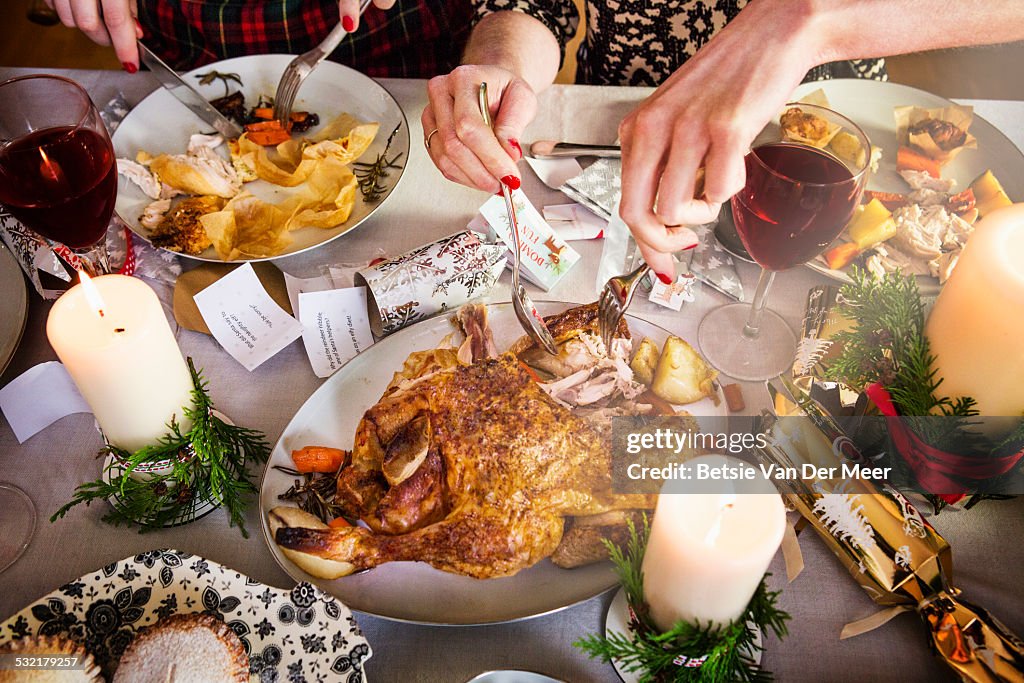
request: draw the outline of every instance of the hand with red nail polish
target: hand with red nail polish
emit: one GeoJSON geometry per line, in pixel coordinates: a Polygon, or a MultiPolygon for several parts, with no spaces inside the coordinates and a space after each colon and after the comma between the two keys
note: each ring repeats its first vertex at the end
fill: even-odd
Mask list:
{"type": "Polygon", "coordinates": [[[528,14],[517,12],[494,12],[483,17],[474,28],[463,55],[463,64],[447,74],[433,78],[428,85],[428,104],[420,117],[424,134],[431,135],[431,143],[427,151],[434,164],[447,179],[493,193],[499,189],[499,180],[508,176],[521,177],[517,165],[524,155],[520,141],[525,128],[534,118],[538,105],[536,93],[552,82],[560,59],[560,49],[557,41],[544,25],[528,14]],[[479,111],[478,96],[480,82],[487,82],[493,130],[487,130],[479,111]],[[494,50],[494,45],[507,43],[514,38],[515,50],[494,50]],[[530,59],[504,59],[507,55],[521,52],[530,59]]]}
{"type": "MultiPolygon", "coordinates": [[[[345,31],[351,33],[357,31],[360,25],[360,13],[359,8],[360,2],[357,0],[338,0],[338,10],[341,24],[345,31]]],[[[388,10],[395,4],[396,0],[373,0],[373,6],[381,10],[388,10]]]]}
{"type": "Polygon", "coordinates": [[[516,190],[520,188],[521,184],[521,179],[514,175],[508,175],[501,178],[501,182],[511,190],[516,190]]]}
{"type": "Polygon", "coordinates": [[[101,45],[112,45],[117,58],[126,72],[135,74],[138,70],[139,58],[136,42],[141,36],[141,29],[138,25],[133,10],[134,1],[130,0],[63,0],[49,3],[56,10],[61,21],[65,26],[77,28],[92,41],[101,45]]]}
{"type": "Polygon", "coordinates": [[[508,141],[509,145],[514,149],[518,156],[518,159],[522,159],[524,155],[520,143],[517,139],[513,138],[509,138],[508,141]]]}

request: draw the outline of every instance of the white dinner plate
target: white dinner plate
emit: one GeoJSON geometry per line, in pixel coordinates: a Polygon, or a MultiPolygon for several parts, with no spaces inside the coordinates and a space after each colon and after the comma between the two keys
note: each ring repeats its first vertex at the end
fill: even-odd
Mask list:
{"type": "Polygon", "coordinates": [[[0,290],[4,295],[0,300],[0,374],[4,371],[17,350],[24,330],[28,312],[27,288],[22,270],[11,252],[4,244],[0,242],[0,290]]]}
{"type": "MultiPolygon", "coordinates": [[[[268,510],[287,503],[277,498],[293,484],[294,477],[272,468],[276,465],[292,467],[291,451],[311,444],[351,449],[356,428],[365,411],[378,401],[395,373],[412,351],[435,348],[456,331],[446,314],[420,322],[379,341],[338,370],[300,408],[274,447],[261,484],[260,515],[264,538],[279,565],[297,581],[310,581],[341,600],[354,610],[389,619],[428,624],[467,625],[513,621],[553,612],[590,598],[618,585],[609,561],[572,569],[560,569],[547,559],[510,577],[481,580],[436,570],[423,562],[394,562],[335,580],[312,578],[285,558],[272,538],[266,520],[268,510]]],[[[490,324],[499,349],[506,348],[523,333],[510,303],[488,305],[490,324]]],[[[628,316],[633,338],[649,337],[660,346],[671,333],[651,323],[628,316]]],[[[726,415],[726,405],[719,389],[718,403],[708,398],[684,407],[695,415],[726,415]]],[[[537,310],[546,315],[564,310],[574,304],[537,301],[537,310]]]]}
{"type": "MultiPolygon", "coordinates": [[[[801,84],[790,99],[797,100],[820,88],[826,94],[831,108],[849,118],[863,129],[872,144],[883,149],[878,173],[872,174],[867,189],[905,194],[910,190],[896,170],[896,155],[898,147],[894,109],[899,106],[912,105],[927,108],[953,106],[951,101],[931,93],[901,84],[863,79],[835,79],[801,84]]],[[[961,191],[987,169],[991,169],[1003,186],[1011,200],[1024,202],[1024,154],[1000,131],[975,113],[970,131],[977,138],[977,149],[963,149],[943,170],[943,178],[955,179],[954,191],[961,191]]],[[[806,263],[810,268],[842,282],[851,281],[845,272],[828,268],[823,261],[816,259],[806,263]]],[[[937,294],[939,287],[937,278],[920,276],[917,281],[923,293],[937,294]]]]}
{"type": "MultiPolygon", "coordinates": [[[[357,227],[388,199],[400,181],[408,157],[410,140],[405,114],[390,93],[374,80],[341,64],[325,61],[305,79],[295,101],[294,109],[317,113],[323,126],[342,113],[348,113],[365,122],[380,122],[380,128],[374,141],[359,160],[372,161],[384,150],[388,136],[400,124],[387,157],[400,154],[401,168],[391,169],[385,183],[388,188],[378,202],[367,203],[357,191],[356,202],[348,221],[331,229],[306,228],[289,233],[293,241],[285,251],[270,258],[277,258],[302,252],[328,242],[357,227]]],[[[158,88],[131,111],[112,136],[116,157],[134,160],[140,149],[152,153],[184,153],[191,134],[211,132],[211,127],[192,113],[163,88],[158,88]]],[[[183,79],[211,100],[225,95],[223,83],[218,80],[208,85],[201,85],[195,75],[215,71],[236,74],[241,80],[247,108],[254,106],[261,95],[272,97],[283,71],[293,55],[254,55],[216,62],[183,74],[183,79]]],[[[135,233],[148,240],[149,231],[139,225],[138,217],[151,200],[133,183],[120,176],[115,212],[135,233]]],[[[266,201],[281,201],[281,187],[258,180],[244,184],[243,189],[266,201]]],[[[188,257],[204,261],[222,262],[211,246],[200,255],[188,257]]],[[[234,262],[266,260],[254,257],[244,257],[234,262]]],[[[240,88],[232,83],[231,92],[240,88]]],[[[222,146],[221,153],[227,157],[227,152],[222,146]]]]}

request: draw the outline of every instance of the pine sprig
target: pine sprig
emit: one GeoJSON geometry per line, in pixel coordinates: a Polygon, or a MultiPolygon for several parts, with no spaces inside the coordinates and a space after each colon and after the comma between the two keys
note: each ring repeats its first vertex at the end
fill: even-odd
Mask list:
{"type": "Polygon", "coordinates": [[[231,526],[238,525],[245,538],[244,514],[248,496],[259,491],[246,469],[247,462],[264,463],[270,454],[264,434],[256,430],[228,424],[214,414],[215,408],[208,391],[208,383],[188,358],[188,364],[193,383],[191,406],[182,409],[191,426],[185,434],[174,417],[168,425],[168,432],[155,443],[132,453],[112,445],[105,446],[99,456],[113,455],[104,473],[108,476],[79,486],[70,501],[55,512],[50,521],[64,517],[71,508],[83,503],[87,506],[97,500],[109,500],[112,509],[101,519],[116,526],[138,524],[140,533],[190,521],[198,505],[207,502],[226,508],[231,526]],[[135,478],[130,475],[142,465],[168,460],[172,463],[170,471],[135,478]]]}
{"type": "Polygon", "coordinates": [[[365,201],[370,202],[375,202],[379,201],[388,188],[384,182],[389,175],[389,169],[397,169],[403,167],[397,163],[404,154],[400,152],[388,160],[387,155],[393,140],[402,124],[398,123],[387,139],[385,148],[377,157],[374,162],[358,162],[353,164],[358,186],[365,201]]]}
{"type": "MultiPolygon", "coordinates": [[[[980,457],[1005,455],[1019,450],[1024,443],[1024,424],[995,447],[976,429],[978,412],[976,401],[971,397],[950,398],[941,393],[942,381],[925,330],[926,315],[915,278],[895,271],[877,279],[855,266],[850,274],[852,282],[841,289],[839,312],[855,322],[854,328],[836,334],[836,340],[843,352],[826,369],[826,378],[858,388],[877,382],[885,387],[906,425],[926,443],[941,450],[962,453],[978,453],[980,457]]],[[[946,505],[939,496],[927,495],[937,511],[946,505]]],[[[967,507],[984,498],[1002,497],[980,494],[973,496],[967,507]]]]}
{"type": "Polygon", "coordinates": [[[606,545],[631,609],[630,634],[612,632],[608,636],[590,635],[573,643],[592,657],[608,662],[617,661],[624,670],[638,673],[642,682],[685,682],[722,683],[736,681],[762,682],[772,680],[771,674],[761,668],[750,656],[757,648],[756,639],[759,627],[770,629],[781,640],[787,633],[787,625],[790,615],[777,607],[778,592],[768,591],[763,578],[744,614],[737,620],[723,627],[680,622],[670,631],[661,634],[651,620],[643,592],[642,562],[650,529],[646,517],[642,534],[629,522],[630,535],[625,551],[606,540],[606,545]],[[701,666],[687,667],[677,662],[702,658],[701,666]]]}
{"type": "Polygon", "coordinates": [[[964,447],[966,438],[976,442],[981,436],[965,429],[976,423],[968,418],[978,415],[975,399],[968,397],[952,399],[939,393],[942,382],[935,364],[936,360],[924,331],[926,318],[916,279],[896,271],[878,279],[855,266],[850,275],[853,282],[841,288],[840,312],[857,322],[853,329],[840,332],[835,339],[843,351],[826,372],[826,377],[858,388],[877,382],[885,386],[900,413],[908,419],[908,424],[929,443],[939,448],[964,447]],[[954,419],[937,420],[939,415],[954,419]]]}

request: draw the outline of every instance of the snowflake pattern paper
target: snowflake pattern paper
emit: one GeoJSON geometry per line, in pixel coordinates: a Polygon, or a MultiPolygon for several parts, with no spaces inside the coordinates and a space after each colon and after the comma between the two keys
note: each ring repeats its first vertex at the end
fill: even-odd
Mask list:
{"type": "Polygon", "coordinates": [[[744,291],[732,258],[714,237],[714,223],[693,227],[699,239],[698,246],[694,249],[694,253],[690,268],[694,275],[715,289],[740,302],[744,301],[744,291]]]}
{"type": "Polygon", "coordinates": [[[470,300],[484,295],[496,282],[505,266],[505,246],[484,244],[477,234],[469,229],[435,242],[424,245],[407,253],[366,268],[355,274],[356,285],[365,285],[368,289],[371,312],[370,327],[377,336],[387,335],[407,325],[440,312],[452,309],[470,300]]]}

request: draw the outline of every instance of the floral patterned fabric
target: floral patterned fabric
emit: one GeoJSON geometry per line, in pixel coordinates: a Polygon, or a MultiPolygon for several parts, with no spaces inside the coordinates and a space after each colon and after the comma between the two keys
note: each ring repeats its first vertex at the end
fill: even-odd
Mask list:
{"type": "MultiPolygon", "coordinates": [[[[586,33],[577,55],[577,82],[589,84],[643,86],[657,86],[691,57],[746,6],[748,0],[617,0],[609,2],[585,0],[585,18],[586,33]]],[[[576,32],[580,18],[573,0],[477,0],[477,17],[504,10],[524,12],[536,18],[551,30],[563,49],[576,32]]],[[[804,80],[818,80],[840,77],[855,77],[887,80],[883,59],[830,63],[811,70],[804,80]]]]}

